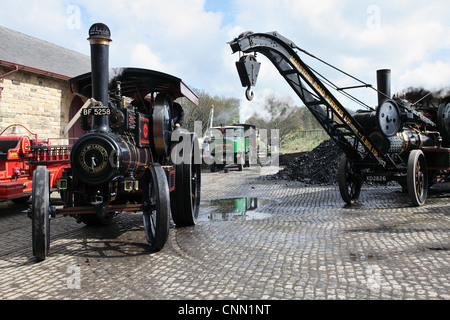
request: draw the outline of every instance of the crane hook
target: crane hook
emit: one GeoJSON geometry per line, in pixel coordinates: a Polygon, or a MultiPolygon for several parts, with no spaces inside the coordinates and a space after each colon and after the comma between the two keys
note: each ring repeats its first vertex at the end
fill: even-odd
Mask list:
{"type": "Polygon", "coordinates": [[[253,91],[252,91],[250,86],[249,86],[246,91],[246,97],[248,101],[252,101],[254,97],[254,95],[253,91]]]}

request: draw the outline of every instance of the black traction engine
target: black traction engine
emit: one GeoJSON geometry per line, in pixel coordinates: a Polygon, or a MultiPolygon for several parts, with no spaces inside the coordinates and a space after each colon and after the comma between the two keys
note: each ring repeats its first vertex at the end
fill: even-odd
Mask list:
{"type": "Polygon", "coordinates": [[[58,182],[58,189],[65,205],[59,210],[50,205],[49,171],[44,167],[38,167],[33,178],[33,199],[29,214],[32,219],[33,254],[41,261],[49,255],[50,239],[49,230],[51,217],[58,215],[73,216],[77,221],[90,225],[104,225],[112,223],[115,216],[123,212],[142,212],[147,241],[152,251],[160,251],[168,240],[170,216],[177,227],[194,226],[199,212],[201,178],[199,144],[193,133],[175,129],[173,121],[174,116],[173,103],[177,98],[184,97],[198,105],[198,98],[179,78],[156,71],[136,68],[109,69],[109,46],[111,41],[109,27],[99,23],[93,25],[88,32],[91,49],[91,72],[69,80],[72,92],[88,101],[81,110],[82,127],[87,132],[76,141],[71,149],[70,164],[58,182]]]}

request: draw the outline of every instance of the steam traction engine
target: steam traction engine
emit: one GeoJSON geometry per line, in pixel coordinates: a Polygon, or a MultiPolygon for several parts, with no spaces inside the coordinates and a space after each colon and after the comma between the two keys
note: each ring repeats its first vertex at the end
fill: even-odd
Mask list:
{"type": "Polygon", "coordinates": [[[255,86],[261,64],[256,59],[256,53],[261,53],[270,60],[332,139],[344,152],[339,165],[338,182],[341,195],[346,204],[351,204],[359,198],[362,183],[366,181],[380,182],[397,181],[408,193],[413,204],[419,206],[425,203],[429,186],[434,183],[448,181],[450,169],[450,97],[434,101],[427,96],[413,101],[391,97],[390,78],[390,70],[378,70],[377,77],[378,106],[374,108],[366,105],[348,93],[348,89],[365,88],[374,89],[371,85],[363,82],[331,65],[300,48],[291,41],[275,32],[267,33],[259,33],[245,32],[229,43],[233,52],[242,52],[241,58],[236,64],[242,85],[247,88],[246,95],[250,101],[253,97],[251,87],[255,86]],[[305,63],[296,50],[308,57],[316,60],[358,81],[358,85],[343,88],[336,85],[305,63]],[[365,107],[353,114],[346,110],[329,90],[341,93],[365,107]]]}
{"type": "Polygon", "coordinates": [[[33,199],[31,209],[33,251],[38,260],[44,260],[49,252],[50,238],[49,234],[50,218],[59,215],[69,215],[86,224],[103,225],[112,223],[114,216],[123,212],[143,212],[143,222],[147,240],[152,251],[160,251],[168,239],[170,212],[177,227],[194,225],[198,216],[200,197],[200,160],[193,155],[200,157],[197,139],[189,132],[174,131],[172,109],[173,100],[184,96],[194,103],[198,103],[198,98],[179,78],[151,70],[128,68],[112,70],[111,80],[108,61],[109,55],[110,31],[105,24],[94,24],[89,31],[91,54],[92,72],[70,80],[72,92],[89,99],[81,111],[83,129],[89,131],[76,141],[71,151],[70,168],[66,169],[57,184],[65,207],[57,209],[49,204],[49,173],[45,166],[39,166],[34,174],[33,185],[33,199]]]}

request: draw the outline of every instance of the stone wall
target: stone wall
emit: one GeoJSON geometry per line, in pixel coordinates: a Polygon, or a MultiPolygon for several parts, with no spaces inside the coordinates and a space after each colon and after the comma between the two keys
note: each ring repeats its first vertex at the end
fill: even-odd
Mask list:
{"type": "MultiPolygon", "coordinates": [[[[12,124],[20,124],[25,126],[32,132],[38,134],[38,138],[44,138],[59,139],[63,138],[61,132],[69,120],[69,110],[71,102],[74,97],[70,90],[68,81],[54,78],[25,71],[19,69],[19,71],[0,79],[0,87],[2,87],[0,102],[0,132],[12,124]]],[[[12,70],[10,68],[0,66],[0,75],[4,74],[12,70]]],[[[62,140],[51,140],[52,144],[57,144],[64,143],[62,140]]]]}

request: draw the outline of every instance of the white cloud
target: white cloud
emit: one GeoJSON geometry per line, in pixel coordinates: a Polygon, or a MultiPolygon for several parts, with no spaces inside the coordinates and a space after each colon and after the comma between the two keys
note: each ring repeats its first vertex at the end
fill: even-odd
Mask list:
{"type": "MultiPolygon", "coordinates": [[[[233,96],[244,100],[245,88],[241,87],[234,63],[240,57],[232,54],[227,43],[244,31],[264,32],[277,31],[308,51],[367,82],[375,83],[375,70],[383,68],[392,68],[392,84],[395,89],[402,90],[402,86],[449,87],[450,43],[450,28],[447,15],[450,10],[450,2],[442,0],[429,1],[383,0],[372,1],[328,0],[230,0],[227,5],[213,6],[207,8],[226,8],[229,12],[214,12],[205,8],[205,0],[66,0],[62,1],[50,0],[35,1],[25,0],[4,2],[0,14],[0,24],[19,31],[89,55],[87,31],[91,23],[104,22],[111,28],[113,40],[111,47],[111,66],[118,67],[131,66],[149,68],[173,74],[183,79],[189,85],[217,96],[233,96]],[[81,12],[79,28],[69,28],[67,24],[72,15],[67,10],[69,6],[78,6],[81,12]]],[[[256,99],[262,99],[269,94],[290,95],[297,104],[301,103],[292,90],[269,61],[259,54],[259,60],[262,64],[261,73],[255,91],[256,99]]],[[[341,76],[324,69],[323,74],[340,83],[346,83],[341,76]]],[[[314,68],[320,68],[314,61],[314,68]]]]}
{"type": "Polygon", "coordinates": [[[450,87],[450,64],[442,61],[438,61],[434,62],[425,62],[416,68],[409,70],[409,69],[402,73],[399,77],[399,87],[404,89],[409,87],[413,87],[424,88],[431,91],[436,91],[445,88],[450,87]]]}
{"type": "Polygon", "coordinates": [[[144,68],[152,69],[157,70],[167,70],[167,73],[169,68],[162,65],[160,57],[156,53],[152,52],[146,44],[142,43],[137,43],[132,47],[131,52],[131,65],[135,65],[144,68]]]}
{"type": "Polygon", "coordinates": [[[7,1],[2,2],[2,7],[0,11],[0,25],[11,28],[11,29],[36,37],[53,39],[53,41],[60,41],[62,37],[61,29],[67,31],[67,16],[66,11],[68,6],[65,6],[63,2],[52,0],[43,0],[41,1],[7,1]]]}

